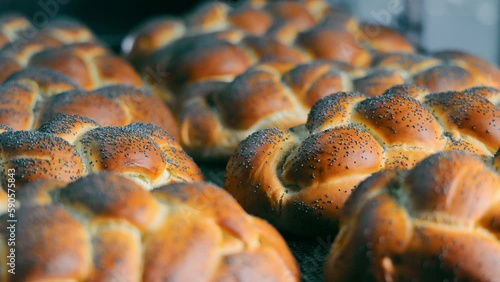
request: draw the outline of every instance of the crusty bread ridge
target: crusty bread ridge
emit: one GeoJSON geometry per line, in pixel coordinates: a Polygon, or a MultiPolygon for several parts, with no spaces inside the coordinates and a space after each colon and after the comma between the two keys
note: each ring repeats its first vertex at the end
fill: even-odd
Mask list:
{"type": "Polygon", "coordinates": [[[358,184],[372,174],[385,169],[410,169],[417,163],[433,153],[456,149],[469,151],[484,158],[489,164],[500,147],[499,108],[498,103],[499,91],[492,88],[474,88],[461,92],[430,93],[426,90],[415,86],[401,85],[388,90],[386,94],[369,98],[358,92],[338,93],[322,98],[311,110],[306,127],[300,127],[285,131],[275,128],[258,131],[241,143],[227,165],[225,187],[248,212],[265,218],[282,230],[305,235],[313,235],[335,232],[339,215],[345,201],[358,184]],[[405,93],[413,93],[411,97],[405,93]]]}
{"type": "Polygon", "coordinates": [[[431,155],[408,172],[391,170],[377,173],[360,184],[347,201],[340,217],[340,233],[336,238],[325,266],[326,281],[441,281],[445,280],[476,281],[496,281],[500,275],[500,231],[498,220],[500,213],[500,176],[475,156],[462,150],[431,155]]]}

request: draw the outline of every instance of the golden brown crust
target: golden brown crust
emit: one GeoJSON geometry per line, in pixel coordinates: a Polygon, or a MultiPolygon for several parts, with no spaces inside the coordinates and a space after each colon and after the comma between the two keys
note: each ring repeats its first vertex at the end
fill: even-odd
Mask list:
{"type": "Polygon", "coordinates": [[[143,85],[139,76],[131,66],[122,59],[111,54],[104,48],[99,45],[90,43],[78,43],[71,45],[63,46],[59,48],[45,50],[32,56],[28,64],[31,66],[41,66],[53,68],[73,79],[84,89],[94,89],[111,84],[121,84],[141,87],[143,85]]]}
{"type": "Polygon", "coordinates": [[[116,85],[104,87],[93,91],[80,90],[74,81],[55,70],[41,67],[29,67],[10,76],[6,83],[0,85],[0,101],[4,101],[0,107],[0,124],[5,124],[17,130],[31,130],[36,128],[60,114],[74,114],[86,116],[105,126],[122,126],[136,122],[148,122],[164,128],[177,138],[179,137],[176,124],[172,114],[160,98],[145,89],[123,85],[116,85]]]}
{"type": "Polygon", "coordinates": [[[432,151],[437,150],[443,146],[442,137],[443,132],[440,125],[432,115],[421,103],[414,99],[407,96],[389,95],[383,95],[362,101],[357,104],[351,118],[353,122],[362,124],[365,128],[369,128],[371,133],[379,139],[382,143],[388,147],[393,146],[402,146],[427,148],[432,151]]]}
{"type": "Polygon", "coordinates": [[[50,179],[68,182],[75,180],[85,175],[87,171],[82,158],[75,148],[64,139],[46,133],[35,131],[13,131],[1,133],[0,143],[2,163],[2,187],[7,187],[6,178],[5,173],[11,168],[15,169],[15,173],[16,187],[20,187],[25,183],[32,182],[41,179],[50,179]],[[51,156],[57,156],[58,160],[56,162],[51,156]]]}
{"type": "Polygon", "coordinates": [[[69,115],[61,114],[56,116],[52,119],[47,122],[43,123],[38,130],[39,131],[52,134],[63,139],[67,141],[71,144],[75,144],[81,137],[84,133],[90,130],[101,127],[101,125],[94,120],[84,116],[74,115],[69,115]]]}
{"type": "Polygon", "coordinates": [[[28,270],[19,273],[19,279],[24,280],[46,279],[72,276],[76,279],[82,279],[88,271],[92,263],[90,234],[85,228],[70,212],[59,205],[53,205],[49,206],[38,206],[20,210],[17,213],[19,223],[17,226],[18,236],[15,241],[22,242],[16,249],[19,259],[16,263],[21,266],[23,270],[28,270]],[[65,261],[64,267],[52,267],[54,261],[58,261],[62,254],[66,254],[73,259],[65,261]],[[34,230],[46,230],[42,233],[34,232],[34,230]]]}
{"type": "MultiPolygon", "coordinates": [[[[104,279],[118,279],[122,281],[141,281],[163,280],[186,281],[201,279],[208,281],[219,281],[223,278],[244,281],[254,281],[259,278],[277,281],[299,281],[299,270],[296,262],[282,237],[269,225],[260,219],[248,215],[227,192],[217,187],[203,183],[166,185],[149,192],[134,182],[115,174],[101,172],[81,179],[66,186],[51,191],[47,200],[20,207],[17,243],[21,246],[18,251],[21,256],[16,265],[22,270],[21,279],[70,279],[81,281],[104,279]],[[71,262],[61,261],[60,257],[72,257],[71,262]]],[[[6,234],[5,219],[2,233],[6,234]]],[[[46,184],[36,183],[41,186],[46,184]]]]}
{"type": "Polygon", "coordinates": [[[491,102],[498,108],[500,104],[500,90],[492,87],[488,87],[480,86],[481,87],[476,87],[470,88],[464,91],[463,93],[465,94],[478,95],[483,97],[487,99],[491,102]]]}
{"type": "Polygon", "coordinates": [[[328,95],[339,92],[346,91],[348,87],[344,81],[342,75],[343,66],[339,66],[336,64],[330,64],[320,61],[316,61],[311,63],[298,65],[283,75],[283,82],[286,82],[296,96],[306,108],[310,108],[320,99],[328,95]]]}
{"type": "Polygon", "coordinates": [[[31,57],[39,52],[52,48],[56,48],[62,46],[61,42],[57,40],[47,36],[41,33],[36,33],[33,38],[29,37],[29,39],[21,38],[4,47],[0,51],[4,56],[10,57],[14,59],[20,64],[25,67],[28,63],[31,57]]]}
{"type": "Polygon", "coordinates": [[[412,53],[416,51],[414,46],[402,35],[389,27],[375,24],[364,23],[359,26],[360,31],[359,31],[358,35],[361,41],[369,45],[370,47],[378,52],[384,53],[393,52],[401,52],[412,53]]]}
{"type": "Polygon", "coordinates": [[[136,67],[140,66],[139,64],[155,51],[173,41],[183,35],[185,29],[180,20],[172,18],[157,18],[149,21],[141,25],[131,32],[122,42],[122,50],[136,67]]]}
{"type": "Polygon", "coordinates": [[[391,87],[386,90],[383,94],[384,95],[404,95],[409,96],[417,100],[422,102],[427,95],[430,94],[430,90],[424,87],[418,86],[414,84],[399,84],[391,87]]]}
{"type": "Polygon", "coordinates": [[[46,36],[57,40],[64,44],[68,44],[82,42],[97,42],[97,39],[89,28],[81,22],[73,18],[65,17],[60,17],[50,21],[47,26],[40,31],[42,36],[46,36]]]}
{"type": "MultiPolygon", "coordinates": [[[[357,91],[369,96],[389,95],[414,97],[411,106],[423,102],[430,93],[447,89],[459,89],[465,93],[484,96],[498,107],[500,103],[500,96],[494,90],[484,86],[478,86],[470,77],[465,69],[454,65],[438,64],[440,60],[419,55],[405,55],[398,52],[379,57],[373,68],[363,70],[344,63],[318,60],[291,67],[285,64],[260,63],[249,69],[229,82],[211,80],[188,84],[184,91],[179,91],[179,118],[182,130],[181,142],[185,148],[197,158],[227,158],[227,152],[233,151],[236,144],[252,133],[259,129],[275,126],[284,129],[306,122],[305,113],[319,100],[328,95],[345,91],[357,91]],[[272,95],[274,103],[265,103],[272,95]]],[[[469,146],[471,151],[483,152],[493,149],[481,148],[476,145],[469,146]]],[[[470,144],[454,139],[449,146],[470,144]]],[[[402,158],[405,152],[394,151],[394,158],[402,158]]],[[[330,122],[348,125],[337,119],[330,122]]],[[[414,160],[407,159],[404,163],[414,163],[414,160]]],[[[395,130],[390,125],[387,130],[395,130]]]]}
{"type": "Polygon", "coordinates": [[[437,65],[441,62],[437,59],[429,56],[415,53],[397,53],[388,53],[379,55],[374,58],[372,65],[372,67],[379,68],[387,68],[407,71],[410,74],[414,74],[422,71],[437,65]]]}
{"type": "Polygon", "coordinates": [[[312,86],[310,92],[316,96],[307,97],[303,96],[299,97],[284,84],[282,79],[287,74],[281,74],[278,70],[265,65],[257,65],[240,76],[228,85],[215,85],[206,87],[214,87],[216,91],[212,92],[209,88],[206,89],[208,93],[198,90],[197,94],[191,94],[193,98],[184,104],[179,115],[181,142],[188,152],[196,158],[213,159],[226,159],[234,150],[239,142],[247,136],[258,129],[278,126],[283,129],[295,126],[306,120],[307,103],[310,104],[325,95],[329,94],[330,84],[338,84],[338,78],[331,72],[321,78],[325,81],[312,86]],[[268,103],[271,99],[274,103],[268,103]],[[255,87],[258,83],[259,87],[255,87]]]}
{"type": "Polygon", "coordinates": [[[228,13],[228,18],[231,23],[237,27],[242,29],[251,34],[256,36],[265,34],[271,26],[273,21],[272,17],[268,14],[258,9],[251,8],[249,9],[236,9],[228,13]]]}
{"type": "Polygon", "coordinates": [[[405,82],[402,76],[397,72],[392,70],[380,69],[381,70],[376,70],[372,73],[368,75],[353,81],[354,89],[369,96],[378,96],[382,94],[386,90],[392,86],[395,85],[401,84],[405,82]]]}
{"type": "Polygon", "coordinates": [[[239,78],[214,99],[218,111],[227,126],[237,129],[247,129],[263,118],[265,118],[280,109],[293,107],[292,103],[289,99],[285,88],[281,86],[279,74],[267,71],[256,70],[247,72],[239,78]],[[259,88],[253,87],[258,83],[259,88]],[[269,101],[275,101],[270,104],[269,101]]]}
{"type": "Polygon", "coordinates": [[[459,138],[465,136],[469,136],[484,144],[488,149],[494,152],[500,148],[500,133],[498,121],[500,114],[500,110],[487,99],[481,96],[472,94],[464,94],[456,92],[446,92],[448,93],[433,94],[426,97],[426,105],[433,111],[435,116],[438,116],[440,121],[454,137],[459,138]]]}
{"type": "Polygon", "coordinates": [[[304,63],[309,58],[306,54],[298,49],[294,48],[282,43],[275,39],[270,37],[248,37],[243,40],[244,45],[245,44],[255,52],[262,62],[275,61],[286,62],[290,62],[294,64],[304,63]]]}
{"type": "Polygon", "coordinates": [[[425,87],[429,89],[434,92],[439,92],[450,91],[454,90],[461,91],[474,86],[474,80],[470,72],[463,68],[457,66],[445,65],[439,65],[426,70],[420,73],[416,74],[413,78],[414,83],[419,86],[425,87]]]}
{"type": "Polygon", "coordinates": [[[233,195],[246,211],[259,217],[264,218],[274,225],[279,224],[286,224],[283,220],[279,218],[280,204],[280,199],[282,196],[281,185],[278,174],[267,174],[266,189],[261,189],[261,184],[259,180],[251,177],[254,171],[257,172],[263,168],[276,166],[282,162],[283,154],[295,145],[287,144],[289,140],[294,140],[293,136],[289,133],[275,128],[270,129],[265,129],[251,135],[240,144],[228,163],[224,188],[233,195]],[[249,188],[252,192],[247,194],[249,188]],[[264,152],[264,154],[258,154],[258,152],[264,152]]]}
{"type": "Polygon", "coordinates": [[[344,80],[344,72],[353,68],[340,63],[317,62],[302,64],[291,68],[287,65],[259,64],[248,70],[230,83],[208,81],[192,84],[182,93],[183,98],[179,115],[181,142],[184,148],[196,158],[211,159],[227,159],[239,142],[256,130],[276,126],[285,129],[301,124],[306,120],[307,110],[317,101],[323,97],[335,92],[346,89],[349,85],[344,80]],[[269,104],[270,99],[275,102],[269,104]]]}
{"type": "Polygon", "coordinates": [[[306,7],[303,3],[294,2],[290,1],[278,1],[274,2],[270,2],[265,9],[272,14],[276,21],[285,21],[291,23],[295,26],[297,26],[300,30],[304,30],[313,26],[316,24],[316,20],[309,12],[306,7]]]}
{"type": "MultiPolygon", "coordinates": [[[[88,28],[79,22],[71,18],[54,18],[47,24],[39,28],[32,26],[29,20],[19,15],[8,15],[0,21],[0,58],[6,57],[10,60],[0,59],[0,66],[3,70],[0,73],[1,80],[5,79],[7,75],[16,70],[27,67],[33,56],[53,48],[58,49],[66,45],[70,45],[76,43],[89,43],[98,44],[96,38],[88,28]],[[4,39],[11,44],[1,44],[4,39]]],[[[47,66],[53,66],[49,63],[53,60],[48,60],[47,66]]],[[[70,68],[74,71],[78,66],[70,68]]]]}
{"type": "Polygon", "coordinates": [[[310,136],[305,139],[295,153],[288,157],[283,166],[283,179],[286,184],[294,184],[300,186],[310,186],[314,182],[328,182],[333,176],[341,178],[350,175],[354,172],[362,174],[369,173],[379,170],[383,163],[383,150],[379,143],[368,133],[355,128],[346,128],[341,127],[339,128],[326,130],[310,136]],[[348,151],[339,150],[340,146],[350,147],[348,151]]]}
{"type": "Polygon", "coordinates": [[[33,108],[35,107],[37,95],[33,89],[22,84],[16,83],[10,83],[8,84],[0,85],[0,124],[11,127],[16,130],[30,129],[35,122],[35,118],[33,114],[33,108]]]}
{"type": "Polygon", "coordinates": [[[428,93],[426,89],[415,86],[399,86],[378,97],[367,97],[360,93],[344,92],[336,93],[319,100],[313,107],[305,126],[308,130],[296,128],[285,131],[274,129],[261,130],[253,134],[241,143],[227,165],[225,187],[241,204],[248,211],[266,219],[279,228],[292,233],[311,236],[336,231],[339,212],[352,190],[371,174],[388,168],[411,169],[419,162],[435,152],[459,149],[480,155],[489,162],[500,146],[496,133],[497,108],[485,97],[497,97],[492,90],[475,88],[465,92],[428,93]],[[405,91],[413,93],[419,100],[406,95],[405,91]]]}
{"type": "Polygon", "coordinates": [[[21,70],[13,74],[7,79],[6,83],[14,82],[19,84],[23,84],[27,87],[32,87],[33,90],[38,92],[43,97],[47,97],[66,91],[72,90],[78,87],[77,83],[68,77],[53,69],[42,67],[29,67],[21,70]]]}
{"type": "Polygon", "coordinates": [[[315,103],[310,112],[308,118],[306,125],[305,125],[310,132],[315,132],[341,126],[348,126],[350,122],[350,116],[358,102],[365,100],[367,98],[364,94],[357,92],[340,92],[333,95],[329,95],[315,103]]]}
{"type": "Polygon", "coordinates": [[[88,117],[105,126],[123,126],[129,123],[130,119],[127,115],[126,109],[121,106],[118,101],[116,101],[98,93],[88,92],[84,90],[77,89],[72,91],[65,92],[48,98],[43,105],[42,111],[39,122],[35,128],[61,114],[81,115],[88,117]]]}
{"type": "Polygon", "coordinates": [[[405,281],[409,280],[428,281],[435,281],[460,279],[474,281],[493,281],[499,274],[498,261],[500,248],[497,225],[494,218],[498,216],[498,206],[500,177],[476,157],[461,150],[433,155],[423,161],[410,171],[386,171],[370,177],[360,185],[346,203],[346,208],[342,211],[340,232],[335,241],[325,267],[326,281],[405,281]],[[367,271],[360,272],[359,268],[367,271]]]}
{"type": "Polygon", "coordinates": [[[4,47],[8,42],[12,42],[26,34],[33,34],[35,28],[28,19],[21,15],[16,13],[8,13],[0,15],[0,35],[3,39],[0,48],[4,47]]]}
{"type": "Polygon", "coordinates": [[[3,83],[11,74],[16,72],[22,69],[22,66],[15,61],[15,60],[8,57],[0,56],[0,66],[2,66],[2,68],[0,72],[0,83],[3,83]]]}
{"type": "Polygon", "coordinates": [[[151,60],[154,64],[149,67],[158,75],[162,73],[168,73],[168,76],[159,81],[171,86],[176,85],[180,86],[189,81],[197,81],[212,78],[231,76],[235,76],[245,71],[253,63],[248,54],[240,47],[227,41],[213,38],[212,36],[204,36],[197,41],[195,45],[190,45],[194,42],[192,38],[180,41],[169,49],[161,50],[155,54],[151,60]],[[175,55],[170,55],[173,51],[170,49],[175,49],[175,55]]]}
{"type": "Polygon", "coordinates": [[[311,52],[315,57],[325,59],[331,59],[336,60],[360,67],[368,67],[370,64],[372,59],[370,53],[359,44],[351,33],[333,28],[316,27],[300,34],[298,40],[301,46],[311,52]]]}
{"type": "MultiPolygon", "coordinates": [[[[205,99],[193,99],[189,104],[184,107],[179,119],[179,128],[182,144],[189,154],[195,158],[212,159],[224,158],[229,154],[231,154],[232,148],[229,152],[225,151],[227,146],[220,146],[221,142],[225,142],[224,128],[218,118],[214,115],[210,105],[206,101],[205,99]],[[209,150],[214,147],[219,150],[214,153],[209,150]]],[[[235,141],[238,142],[239,138],[235,141]]]]}
{"type": "Polygon", "coordinates": [[[87,66],[85,60],[82,58],[75,56],[66,50],[57,52],[56,49],[51,49],[46,51],[38,53],[31,58],[29,64],[31,66],[41,66],[50,68],[55,69],[69,77],[73,79],[82,87],[87,89],[91,88],[95,88],[92,79],[89,66],[87,66]],[[57,59],[54,58],[57,56],[57,59]]]}
{"type": "Polygon", "coordinates": [[[168,109],[163,103],[160,98],[145,90],[134,87],[122,85],[104,87],[93,91],[75,90],[62,93],[51,97],[44,102],[38,125],[50,120],[59,114],[69,114],[82,115],[90,118],[96,121],[103,126],[122,126],[136,122],[148,122],[160,126],[170,132],[173,136],[178,137],[178,132],[172,115],[168,109]],[[155,105],[154,109],[151,105],[155,105]]]}
{"type": "Polygon", "coordinates": [[[97,56],[94,60],[96,72],[98,79],[97,83],[98,87],[103,87],[109,85],[117,85],[117,84],[130,86],[143,87],[142,81],[140,77],[134,69],[123,59],[114,55],[108,54],[107,55],[97,56]]]}
{"type": "Polygon", "coordinates": [[[156,187],[165,183],[198,181],[203,179],[202,173],[192,160],[165,130],[152,124],[134,123],[125,127],[102,127],[94,121],[80,116],[60,115],[49,122],[42,125],[38,131],[3,132],[0,145],[5,172],[9,168],[16,168],[17,185],[21,186],[27,182],[32,182],[39,179],[47,179],[58,180],[67,182],[82,177],[88,173],[105,170],[117,172],[135,179],[147,187],[156,187]]]}
{"type": "Polygon", "coordinates": [[[206,2],[195,8],[186,18],[187,25],[191,27],[195,32],[198,31],[208,32],[218,30],[223,25],[224,25],[227,14],[229,8],[227,4],[222,2],[211,1],[213,2],[206,2]]]}
{"type": "MultiPolygon", "coordinates": [[[[358,91],[368,96],[379,96],[395,85],[414,84],[413,88],[389,90],[395,93],[404,93],[421,102],[429,92],[462,91],[468,88],[495,86],[495,82],[485,76],[487,72],[494,74],[498,71],[494,66],[468,54],[449,51],[426,55],[415,53],[416,48],[396,31],[384,26],[365,23],[359,24],[353,16],[323,0],[283,1],[258,1],[230,5],[219,3],[207,3],[185,19],[166,19],[146,25],[132,36],[137,38],[136,45],[144,41],[144,57],[138,67],[155,94],[161,97],[174,109],[180,125],[182,146],[197,158],[208,160],[213,159],[227,159],[228,155],[242,139],[259,129],[275,126],[284,129],[306,122],[306,113],[317,101],[327,95],[345,91],[358,91]],[[173,34],[173,21],[180,26],[174,38],[162,41],[158,39],[173,34]],[[276,96],[273,103],[262,102],[271,96],[276,96]],[[266,75],[256,76],[256,69],[262,70],[266,75]],[[277,94],[266,95],[272,90],[277,94]]],[[[469,144],[454,139],[449,146],[469,144]]],[[[476,146],[471,146],[472,151],[486,151],[476,146]]],[[[393,151],[394,156],[399,158],[405,153],[393,151]]],[[[134,54],[126,49],[127,57],[134,58],[134,54]]],[[[133,46],[130,40],[126,45],[133,46]]],[[[142,56],[141,51],[135,55],[142,56]]]]}
{"type": "Polygon", "coordinates": [[[434,56],[450,64],[455,64],[460,66],[468,70],[479,85],[486,85],[491,86],[496,88],[500,88],[500,70],[493,64],[473,55],[463,52],[459,51],[447,50],[447,51],[438,52],[434,56]]]}

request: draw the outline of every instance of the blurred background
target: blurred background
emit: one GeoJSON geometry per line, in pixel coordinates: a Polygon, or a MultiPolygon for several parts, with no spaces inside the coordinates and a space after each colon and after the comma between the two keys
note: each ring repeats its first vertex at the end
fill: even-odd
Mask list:
{"type": "Polygon", "coordinates": [[[410,39],[414,43],[428,51],[434,51],[453,48],[469,52],[495,63],[500,64],[500,0],[368,0],[342,0],[337,2],[348,7],[357,18],[365,21],[388,24],[403,31],[410,39]]]}
{"type": "MultiPolygon", "coordinates": [[[[361,21],[373,22],[392,26],[405,33],[413,43],[430,52],[438,50],[451,48],[469,52],[492,62],[500,64],[500,0],[330,0],[349,10],[361,21]]],[[[124,35],[140,23],[151,17],[162,15],[183,15],[203,1],[197,0],[89,0],[0,0],[0,13],[15,11],[25,15],[37,26],[52,18],[62,15],[69,15],[80,20],[90,27],[101,39],[117,50],[124,35]]],[[[243,0],[219,0],[234,5],[243,0]]]]}

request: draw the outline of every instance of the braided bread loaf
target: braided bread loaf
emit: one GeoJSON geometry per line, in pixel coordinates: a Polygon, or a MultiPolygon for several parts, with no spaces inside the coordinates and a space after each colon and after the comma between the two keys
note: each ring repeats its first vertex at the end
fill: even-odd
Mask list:
{"type": "MultiPolygon", "coordinates": [[[[33,183],[18,192],[22,206],[17,211],[17,248],[16,275],[8,275],[7,271],[1,271],[2,281],[65,280],[80,281],[299,281],[298,267],[285,242],[277,231],[263,220],[247,215],[230,195],[217,187],[204,183],[173,184],[157,188],[150,192],[133,182],[118,175],[100,172],[88,176],[61,188],[55,182],[33,183]]],[[[6,213],[0,222],[1,230],[0,249],[6,252],[7,242],[6,213]]],[[[0,269],[5,270],[7,257],[2,255],[0,269]]]]}
{"type": "Polygon", "coordinates": [[[178,119],[183,147],[196,158],[209,159],[227,159],[241,141],[255,131],[275,126],[284,129],[304,123],[311,108],[318,100],[332,93],[344,91],[358,91],[370,96],[378,96],[392,86],[404,83],[413,83],[424,88],[428,88],[427,92],[438,92],[454,90],[463,90],[467,88],[484,85],[500,86],[500,72],[496,67],[478,58],[464,53],[448,51],[437,53],[434,58],[415,54],[387,54],[380,57],[371,69],[362,70],[343,64],[320,61],[315,61],[290,67],[283,64],[279,67],[262,64],[252,67],[230,83],[206,81],[191,84],[179,93],[182,97],[179,102],[178,119]]]}
{"type": "Polygon", "coordinates": [[[420,163],[410,171],[385,171],[374,175],[363,182],[353,193],[346,203],[340,218],[340,232],[335,241],[325,267],[326,281],[497,281],[500,276],[500,230],[498,222],[500,215],[500,175],[495,173],[473,155],[456,151],[432,155],[420,163]]]}
{"type": "Polygon", "coordinates": [[[8,44],[17,45],[27,42],[31,40],[46,39],[52,42],[57,42],[61,44],[65,44],[81,42],[96,42],[97,40],[91,31],[82,23],[72,18],[59,17],[50,21],[40,29],[32,25],[30,21],[24,16],[16,14],[5,14],[0,16],[0,49],[8,45],[8,44]]]}
{"type": "Polygon", "coordinates": [[[144,123],[135,123],[122,127],[103,127],[94,121],[85,117],[73,115],[58,115],[52,120],[44,124],[36,131],[6,131],[0,135],[0,151],[1,161],[0,180],[1,186],[5,188],[7,184],[7,171],[12,168],[16,171],[15,180],[18,187],[22,186],[26,183],[42,179],[49,179],[67,182],[73,181],[92,172],[105,171],[119,172],[150,188],[174,182],[183,182],[198,181],[203,179],[200,169],[182,149],[172,136],[163,129],[155,125],[144,123]]]}
{"type": "MultiPolygon", "coordinates": [[[[180,39],[202,35],[208,35],[213,39],[219,37],[225,38],[230,37],[237,38],[243,36],[270,36],[276,38],[281,42],[292,43],[300,32],[324,25],[335,27],[340,31],[347,31],[356,36],[358,41],[362,42],[372,49],[380,51],[392,50],[413,52],[415,48],[399,34],[388,28],[364,24],[358,24],[354,18],[341,9],[332,6],[328,1],[320,0],[308,1],[240,1],[237,7],[232,7],[224,3],[212,1],[202,5],[183,19],[179,18],[169,17],[150,20],[137,28],[123,41],[122,48],[125,54],[135,63],[139,64],[156,51],[166,47],[180,39]],[[370,37],[366,34],[370,30],[370,37]]],[[[344,35],[350,42],[354,42],[352,36],[344,35]]],[[[350,46],[346,46],[347,50],[353,50],[350,46]]]]}
{"type": "Polygon", "coordinates": [[[74,19],[64,18],[57,18],[51,21],[41,29],[37,29],[23,16],[12,14],[0,16],[0,83],[15,71],[27,66],[31,57],[37,53],[50,48],[56,48],[65,45],[84,42],[92,42],[97,43],[97,39],[88,28],[74,19]]]}
{"type": "Polygon", "coordinates": [[[136,122],[143,122],[155,124],[165,129],[175,137],[178,138],[177,126],[169,110],[158,97],[146,90],[130,86],[120,85],[107,86],[96,90],[90,91],[79,89],[76,83],[69,78],[54,70],[40,67],[31,67],[13,74],[4,84],[0,84],[0,123],[8,126],[15,130],[33,130],[59,114],[76,114],[88,117],[96,121],[103,126],[122,126],[136,122]]]}
{"type": "Polygon", "coordinates": [[[254,64],[261,62],[288,62],[296,64],[303,63],[314,58],[332,59],[362,67],[370,66],[372,53],[385,52],[414,52],[414,47],[398,33],[387,28],[366,24],[360,24],[348,14],[330,5],[327,1],[317,0],[313,1],[248,1],[235,8],[231,8],[221,3],[209,4],[202,7],[184,21],[174,18],[154,20],[137,29],[123,43],[124,53],[136,66],[159,95],[163,96],[169,103],[175,103],[178,93],[185,85],[193,82],[209,80],[227,81],[242,73],[254,64]],[[378,31],[368,36],[366,30],[378,31]]]}
{"type": "Polygon", "coordinates": [[[384,169],[395,168],[408,169],[432,153],[444,150],[459,149],[466,150],[489,159],[500,149],[499,104],[500,91],[489,88],[473,88],[463,92],[428,93],[421,88],[409,86],[396,86],[383,95],[369,98],[359,93],[338,93],[322,98],[311,110],[306,128],[300,127],[285,131],[275,128],[258,131],[242,142],[228,163],[225,187],[248,212],[267,219],[281,229],[300,234],[309,235],[335,232],[340,210],[353,189],[363,180],[372,174],[384,169]]]}
{"type": "Polygon", "coordinates": [[[41,66],[53,68],[61,72],[76,81],[80,87],[88,90],[114,84],[130,85],[140,87],[143,85],[140,77],[134,69],[123,59],[115,55],[100,45],[91,43],[79,43],[46,50],[33,55],[29,61],[28,66],[41,66]]]}

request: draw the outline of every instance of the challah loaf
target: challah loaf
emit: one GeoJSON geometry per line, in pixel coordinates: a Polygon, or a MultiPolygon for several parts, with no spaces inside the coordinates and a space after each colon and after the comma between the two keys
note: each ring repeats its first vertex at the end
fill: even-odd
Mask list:
{"type": "Polygon", "coordinates": [[[416,85],[424,86],[435,92],[454,90],[463,90],[475,86],[487,86],[500,88],[500,70],[492,64],[478,57],[459,51],[446,50],[436,53],[431,57],[418,54],[399,53],[383,54],[378,57],[374,62],[373,67],[377,69],[383,68],[397,70],[406,81],[413,81],[416,85]]]}
{"type": "Polygon", "coordinates": [[[140,77],[134,69],[123,59],[113,54],[99,43],[89,29],[75,20],[62,18],[52,21],[42,28],[38,29],[31,25],[28,20],[20,16],[8,15],[0,19],[0,44],[2,35],[8,40],[0,50],[0,82],[19,69],[34,66],[41,66],[48,67],[58,70],[76,81],[80,87],[89,90],[113,84],[121,84],[141,87],[143,85],[140,77]]]}
{"type": "Polygon", "coordinates": [[[325,266],[326,281],[497,281],[500,276],[500,226],[498,222],[500,215],[500,175],[494,172],[476,157],[462,151],[433,154],[409,171],[399,171],[389,170],[375,174],[360,184],[347,201],[340,217],[340,232],[336,238],[325,266]]]}
{"type": "Polygon", "coordinates": [[[191,84],[179,93],[178,110],[177,114],[183,147],[196,158],[205,159],[227,159],[241,141],[255,131],[276,126],[283,130],[306,122],[308,111],[316,101],[332,93],[346,91],[357,91],[370,96],[378,96],[392,86],[404,83],[414,83],[424,89],[424,93],[456,90],[461,91],[471,87],[478,87],[482,85],[491,85],[500,87],[500,75],[496,67],[471,55],[455,52],[443,52],[434,57],[412,54],[385,54],[375,61],[373,68],[362,70],[345,64],[320,61],[315,61],[290,67],[283,64],[278,67],[265,63],[252,67],[229,83],[210,81],[203,81],[191,84]],[[444,54],[453,55],[453,59],[439,60],[444,54]],[[474,66],[470,71],[466,69],[465,60],[474,66]]]}
{"type": "Polygon", "coordinates": [[[15,178],[17,187],[41,179],[50,179],[66,182],[73,181],[92,172],[107,171],[117,172],[127,176],[147,187],[151,188],[174,182],[186,182],[203,180],[203,176],[197,166],[174,139],[163,129],[152,124],[144,123],[135,123],[122,127],[103,127],[93,120],[81,116],[71,115],[58,115],[52,120],[44,124],[36,131],[6,131],[0,135],[0,150],[2,158],[1,181],[2,187],[6,187],[6,173],[11,168],[16,170],[15,178]]]}
{"type": "Polygon", "coordinates": [[[142,82],[140,77],[137,73],[125,60],[115,55],[100,45],[92,43],[76,43],[78,44],[67,45],[57,48],[48,49],[33,55],[28,62],[28,66],[41,66],[53,68],[61,72],[76,81],[80,87],[89,90],[98,88],[109,85],[118,84],[142,87],[142,82]]]}
{"type": "Polygon", "coordinates": [[[0,84],[0,123],[8,126],[16,130],[33,130],[59,114],[76,114],[88,117],[96,121],[103,126],[122,126],[136,122],[143,122],[155,124],[165,129],[177,138],[177,126],[170,111],[163,103],[161,99],[145,89],[122,85],[113,85],[90,91],[79,89],[76,83],[71,79],[52,69],[39,67],[31,67],[13,74],[4,84],[0,84]]]}
{"type": "Polygon", "coordinates": [[[38,28],[31,24],[29,20],[23,16],[18,14],[5,14],[0,16],[0,38],[6,38],[0,42],[2,42],[1,48],[9,44],[14,45],[29,41],[36,38],[38,39],[44,37],[63,44],[82,42],[96,42],[97,40],[91,31],[82,23],[72,18],[59,17],[52,20],[42,27],[38,28]]]}
{"type": "Polygon", "coordinates": [[[349,15],[336,7],[332,7],[327,1],[317,0],[313,1],[240,1],[236,8],[219,1],[214,1],[206,3],[198,7],[184,18],[168,17],[153,19],[139,26],[124,39],[122,49],[126,56],[136,63],[145,59],[157,50],[164,48],[179,39],[201,35],[220,35],[227,32],[232,33],[237,31],[245,35],[258,36],[272,35],[283,41],[290,42],[290,37],[296,36],[298,32],[308,29],[320,23],[336,24],[340,28],[347,28],[354,29],[358,23],[349,15]]]}
{"type": "MultiPolygon", "coordinates": [[[[284,240],[274,228],[261,219],[247,215],[230,195],[217,187],[205,183],[171,184],[157,188],[150,192],[145,190],[134,182],[115,174],[101,173],[93,174],[62,187],[57,182],[34,183],[19,192],[21,207],[17,209],[16,266],[16,275],[10,275],[5,271],[7,255],[0,258],[2,281],[64,280],[79,281],[271,281],[300,281],[298,267],[284,240]]],[[[7,214],[3,214],[1,222],[1,250],[7,251],[7,214]]]]}
{"type": "Polygon", "coordinates": [[[277,128],[261,130],[253,134],[241,143],[227,165],[225,187],[247,211],[268,220],[280,229],[299,234],[312,235],[335,232],[340,210],[353,189],[363,180],[375,172],[391,168],[410,169],[418,162],[433,153],[444,150],[463,149],[490,159],[500,148],[499,105],[499,91],[488,88],[474,88],[463,92],[421,93],[422,88],[409,86],[396,86],[384,95],[368,98],[362,94],[355,92],[333,94],[318,101],[311,110],[306,126],[284,131],[277,128]],[[414,98],[404,93],[411,93],[414,98]]]}
{"type": "Polygon", "coordinates": [[[27,66],[31,57],[35,54],[50,48],[56,48],[62,46],[76,43],[91,42],[97,43],[97,39],[88,28],[74,19],[64,18],[57,18],[51,21],[46,25],[39,29],[32,25],[27,19],[22,16],[13,14],[7,14],[0,17],[0,83],[11,74],[19,69],[27,66]]]}
{"type": "Polygon", "coordinates": [[[221,3],[210,3],[200,8],[185,19],[156,19],[143,25],[133,32],[123,41],[123,51],[144,76],[149,84],[170,103],[174,103],[182,88],[189,83],[209,80],[230,81],[256,63],[282,61],[298,64],[316,58],[335,60],[361,67],[369,67],[373,54],[381,52],[413,52],[414,48],[404,37],[389,28],[359,23],[347,13],[322,0],[316,1],[270,1],[246,2],[237,7],[233,8],[221,3]],[[376,29],[375,33],[366,32],[376,29]],[[392,44],[382,44],[387,41],[392,44]]]}

